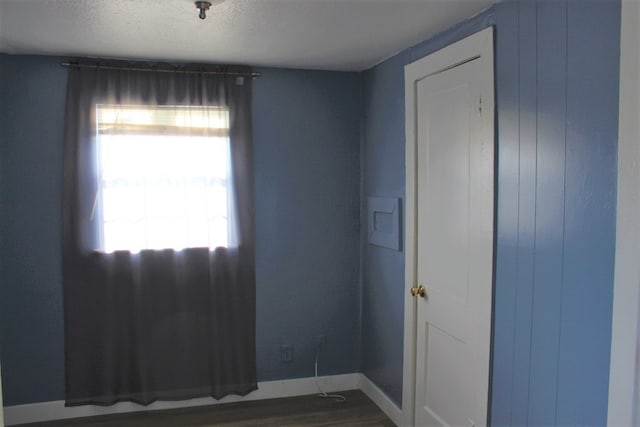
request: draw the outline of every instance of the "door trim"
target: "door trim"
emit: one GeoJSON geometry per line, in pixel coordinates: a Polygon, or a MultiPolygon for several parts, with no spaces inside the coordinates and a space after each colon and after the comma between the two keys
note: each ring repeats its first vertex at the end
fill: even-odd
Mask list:
{"type": "MultiPolygon", "coordinates": [[[[425,78],[472,60],[479,60],[483,63],[482,71],[486,78],[493,82],[494,78],[493,39],[493,27],[489,27],[464,39],[405,66],[405,102],[406,128],[405,163],[406,167],[405,226],[405,280],[404,289],[405,293],[404,328],[403,382],[402,415],[402,425],[414,425],[415,418],[416,327],[416,300],[410,294],[410,288],[416,284],[416,253],[417,241],[415,233],[416,229],[416,199],[417,147],[416,134],[417,124],[415,118],[416,105],[415,92],[416,83],[425,78]]],[[[494,129],[494,97],[489,100],[482,100],[488,113],[482,116],[491,121],[491,128],[494,129]]]]}
{"type": "Polygon", "coordinates": [[[621,5],[621,41],[618,164],[617,190],[616,247],[609,389],[608,412],[608,425],[640,426],[640,415],[638,408],[640,404],[640,272],[638,268],[637,255],[640,250],[640,198],[637,193],[640,182],[640,172],[637,167],[640,160],[640,126],[637,119],[640,113],[640,99],[638,81],[640,74],[640,55],[638,51],[640,40],[640,4],[635,1],[623,1],[621,5]]]}

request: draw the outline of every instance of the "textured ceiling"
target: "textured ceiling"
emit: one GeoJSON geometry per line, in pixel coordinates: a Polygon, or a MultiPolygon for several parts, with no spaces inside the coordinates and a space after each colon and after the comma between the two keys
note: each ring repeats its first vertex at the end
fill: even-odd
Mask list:
{"type": "Polygon", "coordinates": [[[206,20],[200,20],[193,0],[0,0],[0,52],[16,54],[44,54],[68,56],[84,56],[194,62],[246,64],[250,65],[333,70],[363,70],[401,50],[441,31],[461,20],[471,16],[490,6],[495,0],[215,0],[206,20]]]}

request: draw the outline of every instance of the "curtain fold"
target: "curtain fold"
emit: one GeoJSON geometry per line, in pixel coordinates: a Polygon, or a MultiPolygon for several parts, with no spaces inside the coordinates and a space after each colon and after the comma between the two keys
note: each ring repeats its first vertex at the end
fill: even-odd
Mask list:
{"type": "MultiPolygon", "coordinates": [[[[72,67],[69,71],[66,110],[63,187],[63,279],[64,293],[66,406],[89,404],[108,405],[121,401],[131,401],[145,405],[157,400],[174,400],[208,396],[218,399],[229,394],[244,395],[256,389],[255,330],[254,190],[251,115],[251,78],[200,73],[165,72],[72,67]],[[205,247],[105,252],[102,247],[99,151],[97,133],[96,105],[198,107],[223,107],[228,110],[230,159],[229,184],[229,244],[225,247],[205,247]]],[[[219,71],[251,72],[241,66],[219,71]]]]}

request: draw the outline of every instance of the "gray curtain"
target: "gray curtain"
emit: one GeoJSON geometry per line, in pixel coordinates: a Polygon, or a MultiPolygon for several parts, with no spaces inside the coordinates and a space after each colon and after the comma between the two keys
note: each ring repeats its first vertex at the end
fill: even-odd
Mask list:
{"type": "MultiPolygon", "coordinates": [[[[244,395],[256,389],[255,328],[254,194],[251,113],[251,78],[195,72],[166,72],[160,68],[153,70],[114,69],[111,63],[108,67],[70,67],[66,103],[63,206],[63,272],[64,292],[66,406],[89,404],[108,405],[121,401],[131,401],[145,405],[157,400],[174,400],[211,396],[217,399],[229,394],[244,395]],[[234,239],[227,247],[147,250],[134,253],[123,250],[108,253],[100,250],[96,210],[98,183],[96,136],[96,108],[98,104],[189,106],[223,106],[229,109],[229,128],[233,218],[229,218],[234,239]]],[[[217,69],[229,73],[251,71],[241,66],[217,69]]]]}

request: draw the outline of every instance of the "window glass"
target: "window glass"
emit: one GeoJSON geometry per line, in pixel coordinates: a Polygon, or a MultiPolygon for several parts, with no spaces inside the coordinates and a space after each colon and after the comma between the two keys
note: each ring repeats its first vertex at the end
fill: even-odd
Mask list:
{"type": "Polygon", "coordinates": [[[153,107],[98,105],[98,162],[100,188],[96,205],[101,225],[100,233],[103,251],[127,250],[135,252],[145,249],[181,249],[189,247],[224,247],[228,246],[229,156],[228,111],[217,107],[153,107]]]}

